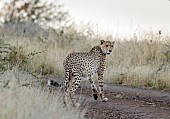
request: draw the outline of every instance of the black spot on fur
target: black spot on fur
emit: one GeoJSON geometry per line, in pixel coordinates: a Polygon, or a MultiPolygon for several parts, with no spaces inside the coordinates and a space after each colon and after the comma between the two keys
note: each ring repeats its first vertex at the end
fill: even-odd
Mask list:
{"type": "Polygon", "coordinates": [[[50,83],[50,85],[58,87],[60,87],[60,84],[58,82],[51,80],[50,83]]]}
{"type": "Polygon", "coordinates": [[[50,85],[53,85],[53,82],[55,81],[51,80],[50,81],[50,85]]]}
{"type": "Polygon", "coordinates": [[[55,83],[52,85],[59,87],[61,85],[57,82],[53,82],[55,83]]]}

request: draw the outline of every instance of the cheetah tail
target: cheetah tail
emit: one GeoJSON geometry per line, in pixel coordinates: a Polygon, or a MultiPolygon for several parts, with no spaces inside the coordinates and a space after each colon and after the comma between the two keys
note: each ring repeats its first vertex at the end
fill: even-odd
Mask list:
{"type": "Polygon", "coordinates": [[[47,85],[50,86],[62,87],[64,85],[62,83],[58,83],[58,82],[52,80],[48,80],[48,81],[47,85]]]}

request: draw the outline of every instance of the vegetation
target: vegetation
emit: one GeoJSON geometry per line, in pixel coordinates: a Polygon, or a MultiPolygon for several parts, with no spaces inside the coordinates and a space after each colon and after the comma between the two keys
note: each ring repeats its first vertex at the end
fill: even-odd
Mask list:
{"type": "Polygon", "coordinates": [[[29,83],[34,80],[35,80],[35,78],[28,74],[17,70],[17,68],[12,69],[14,70],[7,70],[4,74],[0,75],[1,81],[10,80],[8,87],[2,88],[2,83],[0,83],[0,118],[3,119],[12,119],[10,118],[19,119],[48,119],[46,118],[53,119],[59,118],[62,119],[74,119],[72,118],[78,119],[82,119],[84,118],[85,110],[83,111],[79,111],[76,109],[71,107],[71,106],[68,108],[64,108],[63,105],[62,101],[59,97],[61,96],[61,94],[54,92],[56,93],[51,93],[47,90],[35,87],[32,87],[24,85],[26,82],[29,83]]]}
{"type": "Polygon", "coordinates": [[[50,2],[46,0],[10,0],[8,1],[0,1],[0,4],[3,4],[3,6],[0,10],[0,23],[16,22],[18,23],[30,21],[38,24],[46,28],[48,27],[52,27],[57,26],[54,28],[58,28],[65,27],[71,22],[70,19],[68,12],[63,9],[63,5],[61,5],[56,2],[50,2]]]}
{"type": "Polygon", "coordinates": [[[50,35],[54,33],[54,23],[58,32],[59,33],[62,33],[64,29],[69,26],[69,17],[68,13],[63,10],[63,6],[55,3],[51,3],[40,0],[11,0],[9,1],[0,1],[0,5],[4,2],[4,6],[0,10],[0,50],[0,101],[0,119],[8,119],[12,118],[19,119],[27,118],[32,119],[38,118],[43,119],[49,118],[74,119],[80,119],[84,118],[85,110],[81,111],[71,107],[68,108],[64,107],[62,101],[60,101],[61,94],[51,91],[46,87],[46,80],[41,76],[49,74],[54,74],[55,66],[54,68],[52,62],[48,62],[45,55],[49,52],[48,46],[52,46],[53,42],[49,42],[50,35]],[[51,28],[49,32],[41,28],[51,28]],[[39,62],[38,65],[34,63],[39,62]]]}
{"type": "Polygon", "coordinates": [[[95,45],[99,44],[100,39],[113,40],[117,40],[112,54],[108,57],[108,61],[106,70],[105,75],[106,82],[111,83],[116,83],[124,85],[130,85],[140,87],[147,87],[157,89],[169,89],[170,85],[169,77],[170,73],[170,37],[167,35],[161,35],[151,32],[148,34],[138,34],[137,38],[135,34],[133,38],[125,39],[121,39],[113,38],[105,36],[88,35],[84,35],[84,31],[77,31],[74,27],[70,27],[66,29],[62,32],[59,30],[52,30],[50,29],[45,31],[42,29],[38,29],[36,25],[30,25],[33,23],[26,23],[25,25],[21,24],[6,24],[4,27],[0,29],[1,33],[0,35],[5,43],[15,48],[15,53],[9,53],[10,57],[14,57],[16,58],[11,58],[10,63],[17,62],[21,63],[23,67],[32,74],[45,75],[56,75],[64,78],[64,71],[62,63],[65,58],[69,53],[74,52],[81,52],[88,51],[95,45]],[[23,27],[26,29],[26,32],[21,35],[17,35],[23,27]],[[35,31],[31,33],[32,29],[30,26],[33,26],[35,31]],[[17,61],[16,59],[22,59],[21,61],[17,61]],[[24,66],[22,63],[25,63],[24,66]]]}
{"type": "Polygon", "coordinates": [[[96,34],[92,29],[83,27],[81,30],[77,30],[74,25],[67,25],[69,21],[67,12],[62,11],[62,6],[57,6],[53,4],[41,3],[41,0],[26,0],[25,2],[21,0],[12,0],[8,3],[6,3],[0,12],[0,20],[4,23],[0,28],[0,108],[0,118],[5,119],[14,118],[18,119],[27,118],[53,118],[60,117],[61,119],[70,118],[80,119],[84,117],[84,112],[86,111],[81,112],[72,108],[68,109],[64,108],[60,102],[60,94],[53,94],[48,92],[43,84],[45,82],[43,76],[55,75],[64,78],[63,61],[68,54],[72,52],[88,52],[95,45],[99,45],[101,39],[108,40],[114,40],[116,41],[113,52],[108,58],[105,74],[105,82],[110,83],[114,83],[124,85],[129,85],[137,87],[145,87],[161,90],[170,90],[170,36],[167,34],[162,34],[162,31],[146,33],[144,32],[141,34],[135,33],[133,37],[123,39],[117,38],[113,38],[110,36],[103,36],[96,34]],[[58,28],[56,29],[49,27],[48,29],[44,29],[44,23],[53,23],[53,20],[58,22],[58,28]],[[23,2],[20,7],[16,6],[19,2],[23,2]],[[53,10],[59,10],[55,15],[53,10]],[[63,112],[67,112],[66,116],[63,112]]]}

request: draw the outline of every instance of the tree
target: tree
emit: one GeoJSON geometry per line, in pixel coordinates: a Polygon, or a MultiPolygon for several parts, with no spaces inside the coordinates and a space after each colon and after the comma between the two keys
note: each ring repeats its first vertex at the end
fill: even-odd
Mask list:
{"type": "MultiPolygon", "coordinates": [[[[31,21],[39,24],[44,26],[54,26],[59,28],[69,23],[70,21],[68,12],[63,10],[63,5],[60,5],[55,2],[49,2],[46,0],[8,0],[8,2],[4,2],[3,7],[0,10],[0,17],[1,23],[14,22],[22,22],[31,21]]],[[[2,0],[0,3],[1,5],[3,2],[2,0]]]]}

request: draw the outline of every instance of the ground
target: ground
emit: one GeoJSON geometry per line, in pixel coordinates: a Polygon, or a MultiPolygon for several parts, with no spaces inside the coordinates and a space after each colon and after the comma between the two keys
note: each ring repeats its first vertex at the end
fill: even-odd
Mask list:
{"type": "MultiPolygon", "coordinates": [[[[92,96],[91,95],[91,90],[89,82],[82,82],[81,87],[76,91],[76,95],[77,99],[81,104],[83,106],[79,109],[83,109],[86,108],[87,110],[85,116],[85,118],[89,119],[93,118],[94,119],[170,119],[170,92],[166,91],[159,91],[147,89],[135,88],[130,87],[126,86],[122,86],[113,84],[105,84],[104,86],[105,92],[105,96],[109,99],[108,102],[102,102],[94,100],[92,96]]],[[[58,78],[54,78],[54,80],[56,80],[60,81],[62,80],[58,78]]]]}

